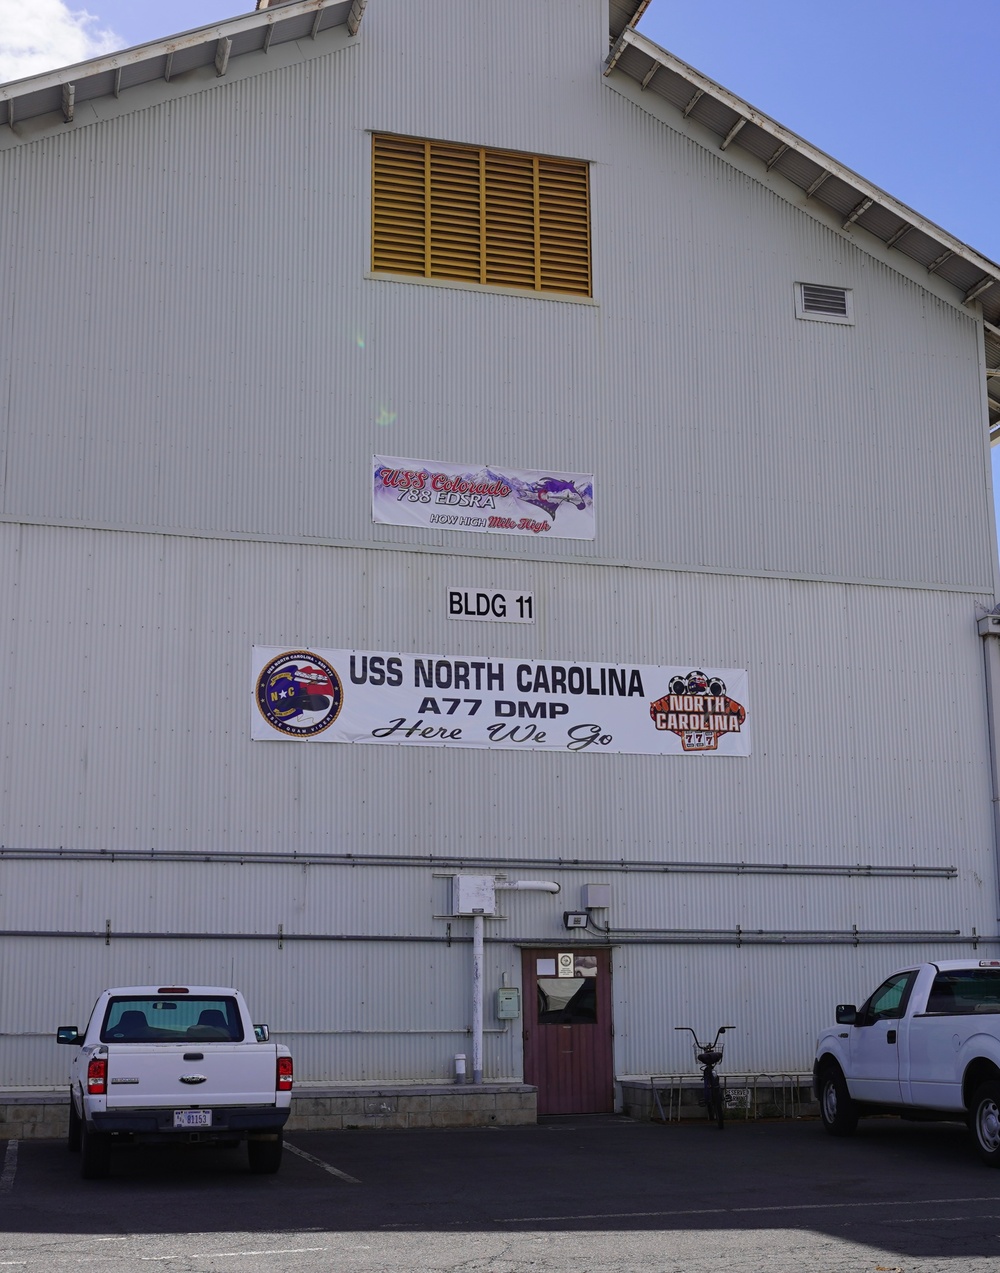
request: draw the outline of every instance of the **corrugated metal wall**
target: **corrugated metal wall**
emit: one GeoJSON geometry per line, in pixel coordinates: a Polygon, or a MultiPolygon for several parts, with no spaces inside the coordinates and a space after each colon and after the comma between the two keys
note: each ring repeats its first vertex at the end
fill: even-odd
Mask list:
{"type": "Polygon", "coordinates": [[[4,186],[13,196],[4,231],[18,247],[10,268],[11,415],[2,506],[5,515],[127,526],[440,545],[441,533],[371,527],[366,476],[372,452],[596,473],[600,534],[593,543],[536,543],[532,554],[849,579],[875,579],[993,590],[988,488],[975,318],[875,259],[858,244],[608,88],[598,71],[600,4],[573,0],[541,15],[522,0],[493,15],[494,43],[456,0],[382,1],[366,18],[361,44],[265,74],[250,75],[3,152],[4,186]],[[595,305],[368,279],[370,128],[582,157],[592,162],[595,305]],[[802,280],[854,288],[855,327],[795,321],[793,283],[802,280]]]}
{"type": "Polygon", "coordinates": [[[982,659],[971,600],[963,595],[587,566],[454,559],[449,557],[2,525],[0,551],[12,621],[4,638],[5,671],[0,710],[9,745],[0,761],[5,796],[2,843],[17,846],[323,852],[487,853],[515,845],[551,856],[645,857],[874,862],[979,860],[992,838],[982,659]],[[477,752],[249,742],[254,642],[464,655],[742,666],[749,668],[755,754],[748,760],[615,755],[477,752]],[[458,581],[532,590],[546,617],[538,626],[453,623],[445,617],[447,588],[458,581]]]}
{"type": "MultiPolygon", "coordinates": [[[[10,299],[0,310],[0,574],[6,606],[0,636],[0,844],[39,850],[470,856],[563,884],[559,898],[518,894],[489,933],[487,987],[521,977],[515,942],[560,942],[581,882],[613,883],[613,929],[995,932],[997,890],[982,659],[974,608],[993,597],[992,519],[974,318],[782,197],[780,178],[752,179],[666,113],[667,125],[601,80],[605,6],[590,0],[496,6],[378,0],[356,45],[264,73],[236,62],[228,79],[131,111],[127,94],[102,123],[57,131],[0,154],[10,211],[0,224],[0,274],[10,299]],[[749,761],[250,743],[252,644],[748,668],[754,743],[749,761]],[[595,297],[592,305],[367,278],[370,128],[591,159],[595,297]],[[597,539],[531,543],[371,525],[369,479],[372,453],[595,472],[597,539]],[[954,879],[672,874],[551,866],[554,860],[955,866],[954,879]],[[444,591],[454,585],[532,590],[539,616],[533,626],[448,622],[444,591]],[[855,327],[795,321],[792,284],[804,280],[854,289],[855,327]]],[[[48,1036],[114,981],[233,980],[294,1049],[303,1078],[448,1078],[451,1056],[467,1046],[469,946],[447,936],[448,884],[428,866],[0,861],[0,932],[112,933],[112,937],[1,937],[8,988],[0,1018],[0,1083],[59,1082],[64,1060],[48,1036]],[[295,934],[406,937],[415,941],[296,942],[295,934]]],[[[802,1070],[836,1000],[861,996],[901,958],[953,952],[933,943],[841,948],[639,944],[633,936],[614,953],[617,1073],[669,1072],[683,1057],[670,1026],[736,1020],[732,1068],[802,1070]]],[[[520,1031],[491,1022],[485,1061],[494,1078],[520,1074],[520,1031]]]]}
{"type": "MultiPolygon", "coordinates": [[[[238,984],[256,1016],[293,1047],[299,1081],[449,1080],[455,1053],[471,1050],[471,921],[450,918],[448,864],[397,866],[108,861],[0,861],[0,927],[0,950],[8,980],[0,1039],[0,1084],[59,1084],[66,1065],[53,1037],[56,1024],[84,1024],[100,989],[119,984],[238,984]]],[[[729,1063],[733,1072],[807,1071],[816,1032],[831,1016],[834,1003],[864,998],[891,968],[907,961],[974,952],[943,940],[875,945],[805,944],[794,934],[863,930],[930,932],[989,930],[992,912],[988,896],[970,906],[968,882],[960,879],[836,879],[658,874],[605,867],[548,870],[562,886],[561,895],[501,894],[501,918],[487,921],[485,1073],[493,1079],[517,1078],[521,1071],[520,1023],[495,1020],[493,991],[522,980],[515,943],[579,946],[562,928],[562,910],[578,908],[581,883],[611,883],[612,904],[607,916],[616,929],[675,929],[672,941],[636,933],[612,939],[616,1068],[618,1075],[687,1071],[686,1042],[674,1036],[673,1026],[689,1024],[701,1032],[732,1022],[729,1063]],[[730,944],[681,938],[682,930],[729,930],[730,944]],[[758,926],[788,932],[788,944],[754,945],[758,926]],[[739,924],[745,933],[741,946],[731,940],[739,924]]],[[[508,869],[508,874],[541,879],[541,869],[508,869]]],[[[525,1014],[533,1013],[532,988],[525,987],[525,1014]]]]}

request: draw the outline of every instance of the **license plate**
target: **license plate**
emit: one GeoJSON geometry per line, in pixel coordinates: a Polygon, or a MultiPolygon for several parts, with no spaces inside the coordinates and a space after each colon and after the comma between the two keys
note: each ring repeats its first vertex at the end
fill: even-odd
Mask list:
{"type": "Polygon", "coordinates": [[[178,1128],[207,1127],[212,1125],[212,1110],[175,1110],[173,1114],[173,1127],[178,1128]]]}

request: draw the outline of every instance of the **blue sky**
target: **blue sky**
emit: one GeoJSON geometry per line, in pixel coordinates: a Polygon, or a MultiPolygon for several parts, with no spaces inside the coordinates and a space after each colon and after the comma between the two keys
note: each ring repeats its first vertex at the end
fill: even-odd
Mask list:
{"type": "Polygon", "coordinates": [[[994,261],[1000,261],[1000,165],[996,161],[996,99],[991,73],[977,74],[981,56],[997,43],[998,0],[864,0],[843,0],[834,7],[795,0],[762,0],[751,6],[726,0],[700,5],[654,0],[639,30],[994,261]]]}

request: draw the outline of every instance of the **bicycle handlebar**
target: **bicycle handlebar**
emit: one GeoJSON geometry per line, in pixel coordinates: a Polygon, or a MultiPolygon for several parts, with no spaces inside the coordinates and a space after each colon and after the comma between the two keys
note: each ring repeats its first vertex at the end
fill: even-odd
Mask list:
{"type": "Polygon", "coordinates": [[[735,1028],[733,1025],[725,1025],[718,1028],[715,1038],[711,1044],[700,1042],[694,1030],[690,1027],[674,1027],[675,1031],[686,1031],[692,1034],[697,1048],[703,1051],[711,1050],[715,1049],[722,1034],[735,1028]]]}

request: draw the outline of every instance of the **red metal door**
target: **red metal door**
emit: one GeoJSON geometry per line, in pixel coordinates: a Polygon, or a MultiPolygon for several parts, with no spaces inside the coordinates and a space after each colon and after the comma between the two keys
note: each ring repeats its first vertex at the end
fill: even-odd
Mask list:
{"type": "Polygon", "coordinates": [[[535,949],[523,950],[524,1026],[524,1081],[537,1087],[539,1114],[609,1113],[614,1109],[613,1038],[611,1015],[610,950],[566,947],[559,950],[535,949]]]}

